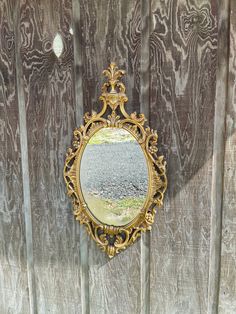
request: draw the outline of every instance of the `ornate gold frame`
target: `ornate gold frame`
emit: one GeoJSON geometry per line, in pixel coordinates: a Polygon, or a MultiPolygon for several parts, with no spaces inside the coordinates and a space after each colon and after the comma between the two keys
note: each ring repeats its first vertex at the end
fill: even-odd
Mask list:
{"type": "Polygon", "coordinates": [[[64,177],[69,195],[73,201],[74,214],[77,220],[86,225],[88,233],[96,242],[99,247],[111,257],[125,249],[130,245],[144,232],[151,229],[156,211],[155,206],[162,206],[164,193],[167,187],[166,168],[165,170],[166,163],[162,156],[157,156],[157,141],[158,137],[157,133],[145,125],[146,117],[142,114],[137,115],[136,112],[129,114],[126,111],[124,106],[128,99],[125,93],[125,85],[118,79],[123,76],[125,72],[117,68],[116,64],[111,63],[107,70],[103,70],[103,74],[108,78],[108,82],[104,83],[102,89],[102,94],[99,99],[103,102],[103,108],[99,113],[92,111],[91,115],[87,112],[84,117],[85,124],[74,130],[73,136],[72,148],[69,148],[66,157],[64,169],[64,177]],[[128,224],[124,226],[113,226],[104,224],[97,220],[90,211],[86,204],[81,190],[79,173],[81,160],[84,150],[90,138],[100,129],[109,127],[123,128],[132,134],[141,146],[147,161],[149,178],[148,194],[144,206],[139,215],[128,224]]]}

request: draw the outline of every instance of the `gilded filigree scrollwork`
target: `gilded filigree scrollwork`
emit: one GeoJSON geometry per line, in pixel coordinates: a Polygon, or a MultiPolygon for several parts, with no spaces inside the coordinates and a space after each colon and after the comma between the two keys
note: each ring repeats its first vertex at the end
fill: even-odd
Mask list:
{"type": "Polygon", "coordinates": [[[74,130],[73,136],[72,147],[68,149],[65,162],[64,171],[64,176],[67,188],[68,194],[72,199],[75,218],[82,224],[86,226],[88,233],[96,242],[99,247],[111,257],[130,246],[141,234],[141,233],[151,229],[156,211],[156,206],[162,206],[164,193],[167,187],[166,166],[163,156],[158,156],[157,142],[158,138],[157,132],[144,125],[146,120],[144,115],[135,113],[128,114],[125,109],[125,104],[128,100],[125,91],[125,85],[118,80],[124,75],[124,71],[118,69],[113,62],[108,69],[102,72],[109,80],[103,84],[102,90],[102,94],[99,99],[103,102],[103,107],[99,113],[94,111],[90,114],[86,113],[84,117],[85,124],[74,130]],[[126,130],[131,133],[141,146],[146,159],[149,171],[149,186],[145,206],[138,216],[130,223],[122,227],[103,224],[96,219],[90,212],[85,201],[81,190],[78,173],[83,152],[90,138],[100,129],[110,127],[121,128],[126,130]]]}

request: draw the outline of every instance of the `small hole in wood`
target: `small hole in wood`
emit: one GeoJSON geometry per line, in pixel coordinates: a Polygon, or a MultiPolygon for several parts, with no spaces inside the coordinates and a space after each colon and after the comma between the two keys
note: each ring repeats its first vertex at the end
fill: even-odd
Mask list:
{"type": "Polygon", "coordinates": [[[58,32],[54,38],[52,47],[54,52],[58,59],[60,57],[63,51],[64,45],[63,46],[63,41],[61,36],[58,32]]]}

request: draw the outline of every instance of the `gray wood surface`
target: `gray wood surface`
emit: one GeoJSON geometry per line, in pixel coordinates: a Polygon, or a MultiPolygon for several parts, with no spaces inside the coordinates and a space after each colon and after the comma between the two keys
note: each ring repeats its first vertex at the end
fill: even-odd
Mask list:
{"type": "MultiPolygon", "coordinates": [[[[74,72],[75,78],[74,82],[75,88],[75,97],[76,109],[75,107],[76,115],[76,125],[79,126],[83,123],[84,108],[83,103],[83,83],[82,74],[83,72],[82,63],[83,65],[82,56],[83,47],[82,42],[82,24],[80,8],[80,2],[77,0],[72,0],[72,11],[73,15],[72,26],[73,37],[74,51],[74,72]]],[[[81,313],[85,314],[89,313],[89,278],[88,255],[88,244],[89,240],[85,228],[82,226],[80,226],[79,242],[80,248],[79,255],[80,253],[80,273],[81,293],[80,297],[81,301],[81,313]]]]}
{"type": "Polygon", "coordinates": [[[66,195],[63,177],[63,167],[66,148],[70,146],[72,131],[75,125],[74,81],[73,66],[73,41],[70,32],[72,13],[70,1],[22,1],[20,6],[21,54],[25,92],[27,129],[28,133],[29,167],[31,198],[33,237],[34,263],[36,282],[37,306],[37,313],[80,313],[80,278],[79,255],[79,225],[75,221],[71,209],[71,205],[66,195]],[[52,48],[53,41],[57,33],[61,35],[64,47],[61,56],[57,58],[52,48]]]}
{"type": "Polygon", "coordinates": [[[229,62],[228,87],[228,92],[226,114],[226,128],[225,159],[224,166],[223,209],[222,234],[221,270],[220,282],[219,313],[224,314],[231,314],[236,313],[236,217],[236,139],[236,100],[235,96],[236,86],[236,2],[232,0],[230,3],[230,29],[229,62]]]}
{"type": "Polygon", "coordinates": [[[22,64],[20,56],[21,46],[21,35],[19,26],[20,18],[19,1],[14,9],[15,13],[14,15],[15,33],[15,45],[16,63],[17,93],[18,97],[19,117],[21,152],[22,181],[23,185],[23,202],[25,229],[26,249],[27,267],[28,285],[28,289],[30,309],[30,313],[37,313],[36,297],[35,280],[34,263],[33,248],[33,237],[31,201],[30,180],[29,174],[28,143],[27,133],[26,112],[25,100],[24,93],[22,64]]]}
{"type": "MultiPolygon", "coordinates": [[[[150,1],[142,0],[141,3],[141,43],[140,78],[140,110],[145,116],[149,125],[150,107],[150,30],[150,17],[151,5],[150,1]]],[[[141,261],[140,265],[141,281],[141,314],[150,314],[150,233],[148,232],[143,234],[141,238],[141,261]]]]}
{"type": "MultiPolygon", "coordinates": [[[[126,86],[130,86],[127,92],[129,99],[127,106],[128,111],[139,111],[139,96],[140,82],[139,75],[140,53],[140,1],[97,1],[80,1],[80,6],[82,26],[82,38],[83,52],[82,56],[83,64],[83,82],[84,112],[92,110],[98,110],[102,107],[98,100],[103,82],[101,74],[103,69],[107,68],[111,61],[115,61],[120,67],[125,69],[127,73],[125,80],[126,86]]],[[[126,251],[110,261],[98,248],[93,240],[89,242],[89,295],[90,313],[139,313],[141,292],[140,283],[140,243],[138,242],[126,251]]]]}
{"type": "Polygon", "coordinates": [[[164,204],[164,208],[158,211],[156,222],[151,233],[151,313],[207,313],[208,270],[210,239],[211,194],[213,129],[216,60],[217,44],[216,4],[209,1],[180,1],[170,2],[152,1],[152,15],[151,19],[153,24],[150,42],[151,72],[151,104],[150,115],[151,127],[158,129],[160,152],[166,156],[168,168],[168,189],[164,204]]]}
{"type": "Polygon", "coordinates": [[[212,159],[212,177],[211,200],[211,218],[210,225],[211,229],[210,238],[209,273],[208,288],[208,314],[216,313],[218,309],[220,275],[221,243],[222,210],[223,192],[224,162],[225,130],[225,116],[227,97],[227,87],[228,69],[229,36],[225,36],[226,33],[229,34],[229,1],[224,1],[219,3],[218,10],[218,38],[217,61],[216,82],[214,128],[213,156],[212,159]]]}
{"type": "Polygon", "coordinates": [[[115,0],[31,0],[2,0],[0,4],[0,233],[0,314],[16,313],[93,314],[113,313],[192,314],[207,313],[234,314],[236,310],[236,231],[235,227],[236,163],[235,112],[236,48],[236,5],[234,0],[179,0],[175,1],[115,0]],[[157,129],[159,136],[159,150],[167,159],[169,183],[163,209],[159,209],[151,234],[146,235],[127,250],[111,260],[105,256],[74,219],[63,179],[63,167],[66,150],[71,144],[73,129],[82,122],[82,113],[102,108],[98,100],[103,82],[101,73],[113,61],[126,70],[125,82],[129,99],[127,111],[145,112],[152,128],[157,129]]]}
{"type": "Polygon", "coordinates": [[[83,67],[83,83],[84,105],[84,112],[91,110],[91,108],[98,111],[102,107],[98,100],[102,84],[101,72],[113,61],[126,70],[127,74],[124,80],[125,84],[130,87],[126,90],[129,101],[126,107],[128,111],[132,111],[139,110],[139,100],[140,80],[139,76],[140,56],[140,43],[141,39],[140,34],[140,0],[129,0],[131,1],[122,0],[118,1],[114,0],[109,1],[105,0],[98,1],[94,0],[87,1],[85,0],[80,0],[80,6],[82,26],[82,43],[83,49],[82,53],[83,67]]]}
{"type": "Polygon", "coordinates": [[[16,83],[16,61],[14,37],[14,1],[9,1],[5,0],[0,2],[0,107],[0,312],[4,314],[7,313],[29,313],[29,306],[27,274],[26,248],[23,203],[23,188],[22,181],[19,118],[16,83]]]}

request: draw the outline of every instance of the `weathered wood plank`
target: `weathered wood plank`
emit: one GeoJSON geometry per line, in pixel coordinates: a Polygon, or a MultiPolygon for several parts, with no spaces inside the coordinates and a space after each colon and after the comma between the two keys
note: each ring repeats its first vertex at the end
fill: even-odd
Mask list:
{"type": "MultiPolygon", "coordinates": [[[[88,1],[81,1],[82,40],[83,46],[83,80],[84,112],[101,108],[101,104],[97,101],[100,95],[102,83],[102,70],[106,68],[111,61],[115,61],[119,67],[125,69],[127,73],[125,80],[129,102],[127,105],[128,111],[140,111],[139,99],[140,81],[139,75],[140,65],[140,1],[135,0],[133,1],[100,1],[90,0],[88,1]]],[[[125,252],[110,260],[97,247],[93,240],[89,242],[89,291],[90,313],[139,313],[141,292],[140,287],[140,242],[136,243],[125,252]]]]}
{"type": "MultiPolygon", "coordinates": [[[[82,41],[82,25],[80,9],[80,0],[73,0],[72,3],[73,19],[72,24],[73,28],[74,58],[74,66],[75,78],[74,82],[75,86],[76,117],[76,125],[78,126],[83,123],[83,108],[84,110],[83,101],[83,88],[82,65],[82,52],[83,48],[82,41]]],[[[84,226],[80,226],[80,270],[81,292],[81,313],[85,314],[89,313],[89,286],[88,253],[88,236],[84,226]]]]}
{"type": "Polygon", "coordinates": [[[102,71],[107,68],[112,61],[116,62],[119,67],[125,69],[128,74],[124,80],[127,87],[128,85],[127,94],[129,101],[127,105],[128,111],[139,111],[140,106],[139,101],[140,79],[139,75],[140,59],[140,22],[140,1],[136,0],[128,1],[123,0],[119,1],[114,0],[108,1],[104,0],[100,1],[90,0],[89,1],[81,0],[82,39],[83,51],[83,83],[84,105],[84,112],[90,111],[92,107],[94,110],[98,110],[102,107],[98,101],[102,84],[102,71]]]}
{"type": "Polygon", "coordinates": [[[228,92],[226,112],[225,156],[224,167],[223,207],[222,230],[222,240],[221,263],[220,285],[219,306],[219,313],[226,314],[231,314],[236,313],[236,233],[236,155],[236,97],[235,99],[236,91],[236,1],[230,1],[230,34],[228,78],[228,92]]]}
{"type": "Polygon", "coordinates": [[[82,43],[82,24],[80,10],[80,0],[72,0],[72,11],[73,13],[72,26],[71,30],[73,35],[74,57],[74,72],[75,78],[74,82],[75,86],[75,91],[76,111],[76,120],[77,126],[83,123],[83,89],[82,66],[82,52],[83,48],[82,43]]]}
{"type": "MultiPolygon", "coordinates": [[[[150,108],[150,31],[151,5],[150,1],[142,0],[141,3],[141,41],[140,64],[140,112],[144,113],[148,123],[150,114],[149,110],[150,108]]],[[[141,314],[150,314],[150,233],[148,232],[141,236],[141,261],[140,265],[141,283],[141,314]]]]}
{"type": "MultiPolygon", "coordinates": [[[[21,0],[20,5],[21,55],[23,70],[24,89],[26,104],[26,119],[28,131],[29,166],[33,231],[33,240],[38,313],[79,313],[81,309],[80,302],[79,234],[79,227],[72,214],[71,205],[65,193],[65,185],[63,181],[63,168],[66,148],[70,146],[72,131],[75,126],[75,107],[73,63],[73,41],[70,33],[72,14],[71,1],[31,1],[21,0]],[[63,49],[61,54],[58,58],[53,50],[52,44],[57,33],[59,33],[63,42],[63,49]]],[[[55,47],[55,52],[60,53],[60,36],[55,47]]]]}
{"type": "Polygon", "coordinates": [[[158,129],[160,152],[166,156],[168,168],[168,189],[163,209],[158,211],[156,222],[153,228],[151,240],[151,313],[206,313],[207,307],[208,272],[210,236],[210,220],[211,162],[213,142],[213,128],[216,62],[217,39],[216,12],[216,1],[162,1],[152,0],[152,16],[153,30],[150,41],[151,69],[151,112],[150,119],[152,128],[158,129]]]}
{"type": "Polygon", "coordinates": [[[14,1],[4,0],[0,2],[0,108],[0,208],[0,311],[2,314],[13,313],[29,313],[29,305],[27,275],[26,250],[23,205],[23,189],[22,180],[20,139],[19,130],[19,117],[17,95],[16,72],[16,63],[14,27],[14,1]]]}
{"type": "Polygon", "coordinates": [[[216,84],[215,109],[214,126],[214,137],[212,165],[212,178],[211,201],[211,219],[210,223],[211,229],[210,253],[209,260],[209,272],[208,295],[208,313],[213,314],[218,313],[219,286],[220,276],[221,241],[222,217],[223,189],[224,163],[225,131],[225,116],[227,97],[228,64],[229,28],[229,1],[222,2],[219,2],[218,11],[218,42],[217,61],[216,84]]]}
{"type": "Polygon", "coordinates": [[[21,42],[20,40],[21,36],[19,26],[20,20],[20,16],[19,1],[15,7],[15,11],[14,22],[15,26],[16,66],[16,76],[17,92],[18,96],[19,118],[20,135],[21,155],[22,178],[23,184],[23,197],[24,201],[23,204],[25,227],[26,251],[27,266],[28,288],[30,311],[31,314],[37,314],[35,279],[33,250],[32,221],[31,208],[30,180],[29,175],[28,147],[27,131],[26,114],[26,110],[24,92],[23,80],[22,65],[20,56],[21,42]]]}
{"type": "MultiPolygon", "coordinates": [[[[231,0],[229,74],[227,74],[227,47],[228,1],[223,2],[206,0],[151,1],[151,14],[148,2],[141,0],[123,1],[68,0],[38,1],[20,0],[20,18],[19,31],[17,18],[13,16],[15,8],[15,1],[3,0],[0,4],[0,175],[0,282],[0,313],[13,313],[43,313],[162,313],[216,313],[218,304],[222,181],[224,111],[227,77],[229,86],[226,116],[226,140],[224,170],[222,244],[219,313],[236,313],[236,283],[235,172],[236,155],[235,120],[235,98],[236,4],[231,0]],[[141,111],[150,117],[151,126],[158,130],[160,152],[167,156],[169,186],[163,210],[159,210],[151,236],[147,235],[125,252],[110,260],[98,249],[93,241],[89,241],[89,256],[87,256],[87,236],[73,218],[70,201],[66,196],[62,173],[66,146],[70,146],[72,130],[80,123],[83,111],[97,110],[101,107],[97,100],[100,93],[101,82],[101,72],[113,60],[128,71],[125,82],[129,99],[128,111],[141,111]],[[32,210],[34,258],[35,262],[37,305],[35,310],[32,288],[27,282],[27,262],[33,268],[32,256],[26,254],[26,242],[30,243],[29,233],[25,230],[23,208],[27,208],[26,217],[30,217],[30,206],[32,210]],[[23,205],[22,169],[24,174],[29,166],[30,185],[31,203],[23,205]],[[58,32],[61,36],[64,46],[61,57],[57,58],[52,47],[53,39],[58,32]],[[24,89],[19,92],[21,73],[16,65],[22,61],[24,89]],[[219,31],[218,66],[216,62],[217,35],[216,19],[219,31]],[[28,129],[28,156],[26,135],[19,126],[19,106],[21,126],[28,129]],[[217,82],[216,102],[214,109],[215,82],[217,82]],[[17,57],[15,53],[19,44],[21,55],[17,57]],[[24,103],[26,99],[26,121],[24,121],[24,103]],[[20,101],[20,107],[17,101],[17,91],[20,101]],[[151,30],[150,47],[148,34],[151,30]],[[21,41],[17,37],[18,31],[21,35],[21,41]],[[74,9],[72,22],[72,1],[74,9]],[[31,296],[30,307],[28,290],[31,296]]],[[[28,276],[29,283],[34,281],[28,276]]]]}

